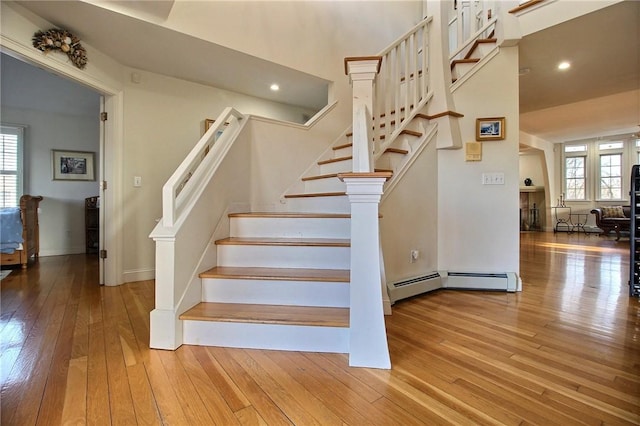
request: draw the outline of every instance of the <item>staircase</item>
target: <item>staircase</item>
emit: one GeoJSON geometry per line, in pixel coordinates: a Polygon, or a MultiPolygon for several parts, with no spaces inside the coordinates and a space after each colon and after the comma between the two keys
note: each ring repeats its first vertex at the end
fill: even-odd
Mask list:
{"type": "MultiPolygon", "coordinates": [[[[254,134],[251,130],[252,119],[230,108],[222,113],[163,188],[163,218],[152,234],[156,244],[156,307],[151,314],[151,347],[173,350],[182,344],[302,351],[349,353],[349,365],[390,369],[383,313],[383,265],[377,209],[383,194],[389,193],[428,143],[435,139],[439,125],[456,114],[450,108],[432,108],[429,102],[434,96],[431,80],[428,34],[431,17],[419,23],[377,57],[345,58],[345,69],[353,85],[353,133],[347,129],[281,197],[270,212],[253,212],[254,188],[245,171],[251,159],[254,134]],[[245,206],[245,213],[238,213],[237,205],[245,206]]],[[[440,62],[437,66],[447,70],[449,64],[440,62]]]]}
{"type": "Polygon", "coordinates": [[[497,39],[493,38],[488,38],[484,39],[476,39],[469,51],[462,59],[455,59],[451,61],[451,65],[452,83],[454,83],[460,78],[472,70],[474,66],[480,62],[482,58],[489,54],[496,46],[497,39]]]}
{"type": "MultiPolygon", "coordinates": [[[[346,194],[346,187],[339,177],[339,173],[347,173],[353,170],[352,142],[353,132],[347,132],[344,141],[338,141],[307,173],[283,198],[287,201],[290,210],[296,211],[333,212],[340,212],[347,213],[351,210],[346,194]]],[[[428,115],[422,114],[413,120],[412,126],[401,131],[399,135],[390,146],[386,147],[376,162],[374,170],[378,172],[394,172],[400,170],[403,166],[417,151],[419,146],[425,143],[422,129],[425,124],[420,122],[429,119],[428,115]]],[[[381,140],[384,140],[384,135],[380,135],[381,140]]],[[[384,120],[384,116],[378,120],[384,120]]]]}
{"type": "Polygon", "coordinates": [[[218,266],[199,274],[202,281],[202,302],[180,316],[184,323],[184,343],[202,345],[320,352],[349,353],[349,248],[350,216],[344,214],[250,213],[230,215],[231,237],[216,241],[218,266]]]}
{"type": "MultiPolygon", "coordinates": [[[[345,185],[337,175],[352,171],[351,135],[349,131],[343,144],[339,142],[327,152],[327,157],[318,160],[310,175],[302,177],[298,187],[302,191],[283,195],[294,211],[312,211],[316,213],[269,212],[229,214],[230,236],[216,241],[217,266],[198,275],[202,280],[202,302],[180,315],[184,329],[184,344],[286,350],[349,353],[350,299],[350,242],[351,224],[350,207],[345,185]]],[[[405,129],[392,145],[379,157],[377,171],[393,171],[402,167],[419,146],[426,143],[421,131],[405,129]]],[[[415,119],[414,128],[430,117],[420,113],[415,119]]]]}

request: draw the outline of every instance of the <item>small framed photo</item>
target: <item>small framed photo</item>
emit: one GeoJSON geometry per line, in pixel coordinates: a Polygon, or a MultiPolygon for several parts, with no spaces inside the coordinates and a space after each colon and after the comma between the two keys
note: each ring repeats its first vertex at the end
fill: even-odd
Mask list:
{"type": "Polygon", "coordinates": [[[505,140],[505,117],[494,117],[492,118],[478,118],[476,121],[476,140],[478,141],[505,140]]]}
{"type": "Polygon", "coordinates": [[[205,132],[205,134],[209,129],[215,122],[215,120],[213,119],[205,119],[204,125],[205,124],[204,128],[205,132]]]}
{"type": "Polygon", "coordinates": [[[95,181],[95,153],[91,152],[77,151],[52,150],[52,160],[53,180],[82,181],[95,181]]]}

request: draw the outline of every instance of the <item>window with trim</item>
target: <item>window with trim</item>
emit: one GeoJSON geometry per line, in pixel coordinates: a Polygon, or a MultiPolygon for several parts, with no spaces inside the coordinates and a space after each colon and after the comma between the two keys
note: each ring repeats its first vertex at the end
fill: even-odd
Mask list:
{"type": "Polygon", "coordinates": [[[562,187],[567,201],[587,201],[621,203],[628,201],[628,196],[631,168],[633,164],[640,164],[640,139],[635,135],[617,135],[606,139],[602,138],[578,141],[563,144],[562,157],[562,187]]]}
{"type": "Polygon", "coordinates": [[[622,173],[624,143],[621,141],[609,141],[598,144],[599,156],[599,191],[598,198],[602,200],[622,200],[622,182],[623,178],[622,173]]]}
{"type": "Polygon", "coordinates": [[[15,207],[19,205],[19,200],[22,195],[23,189],[22,162],[23,138],[24,131],[22,127],[8,126],[0,126],[0,207],[15,207]]]}
{"type": "Polygon", "coordinates": [[[587,145],[566,145],[564,149],[565,155],[565,194],[566,200],[586,200],[586,185],[587,145]]]}

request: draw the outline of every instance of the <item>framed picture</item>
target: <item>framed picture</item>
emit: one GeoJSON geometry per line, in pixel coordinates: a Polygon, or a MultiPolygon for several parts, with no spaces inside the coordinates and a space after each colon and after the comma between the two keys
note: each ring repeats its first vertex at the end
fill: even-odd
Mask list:
{"type": "Polygon", "coordinates": [[[91,152],[75,151],[52,150],[52,160],[53,180],[84,181],[95,181],[95,171],[94,167],[95,159],[95,153],[91,152]]]}
{"type": "Polygon", "coordinates": [[[505,117],[495,117],[493,118],[478,118],[476,121],[476,141],[482,141],[501,140],[505,139],[505,117]]]}
{"type": "MultiPolygon", "coordinates": [[[[205,119],[205,123],[204,121],[205,127],[205,134],[209,129],[215,122],[215,120],[213,119],[205,119]]],[[[224,129],[216,131],[215,140],[217,140],[222,134],[224,130],[224,129]]],[[[230,123],[226,122],[225,125],[226,126],[230,123]]]]}

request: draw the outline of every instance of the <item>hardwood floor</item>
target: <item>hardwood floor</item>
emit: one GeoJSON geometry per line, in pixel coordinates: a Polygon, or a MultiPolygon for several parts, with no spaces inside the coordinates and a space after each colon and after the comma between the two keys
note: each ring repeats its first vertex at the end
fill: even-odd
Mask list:
{"type": "Polygon", "coordinates": [[[0,343],[1,425],[115,424],[239,425],[434,425],[445,424],[636,425],[640,423],[640,301],[628,297],[628,242],[594,236],[528,233],[521,238],[521,271],[525,290],[520,294],[441,291],[397,303],[387,324],[393,370],[348,368],[346,355],[248,350],[184,346],[174,352],[148,349],[149,313],[153,306],[154,284],[151,280],[111,288],[96,285],[97,260],[81,255],[43,258],[27,271],[16,270],[1,282],[0,343]]]}

